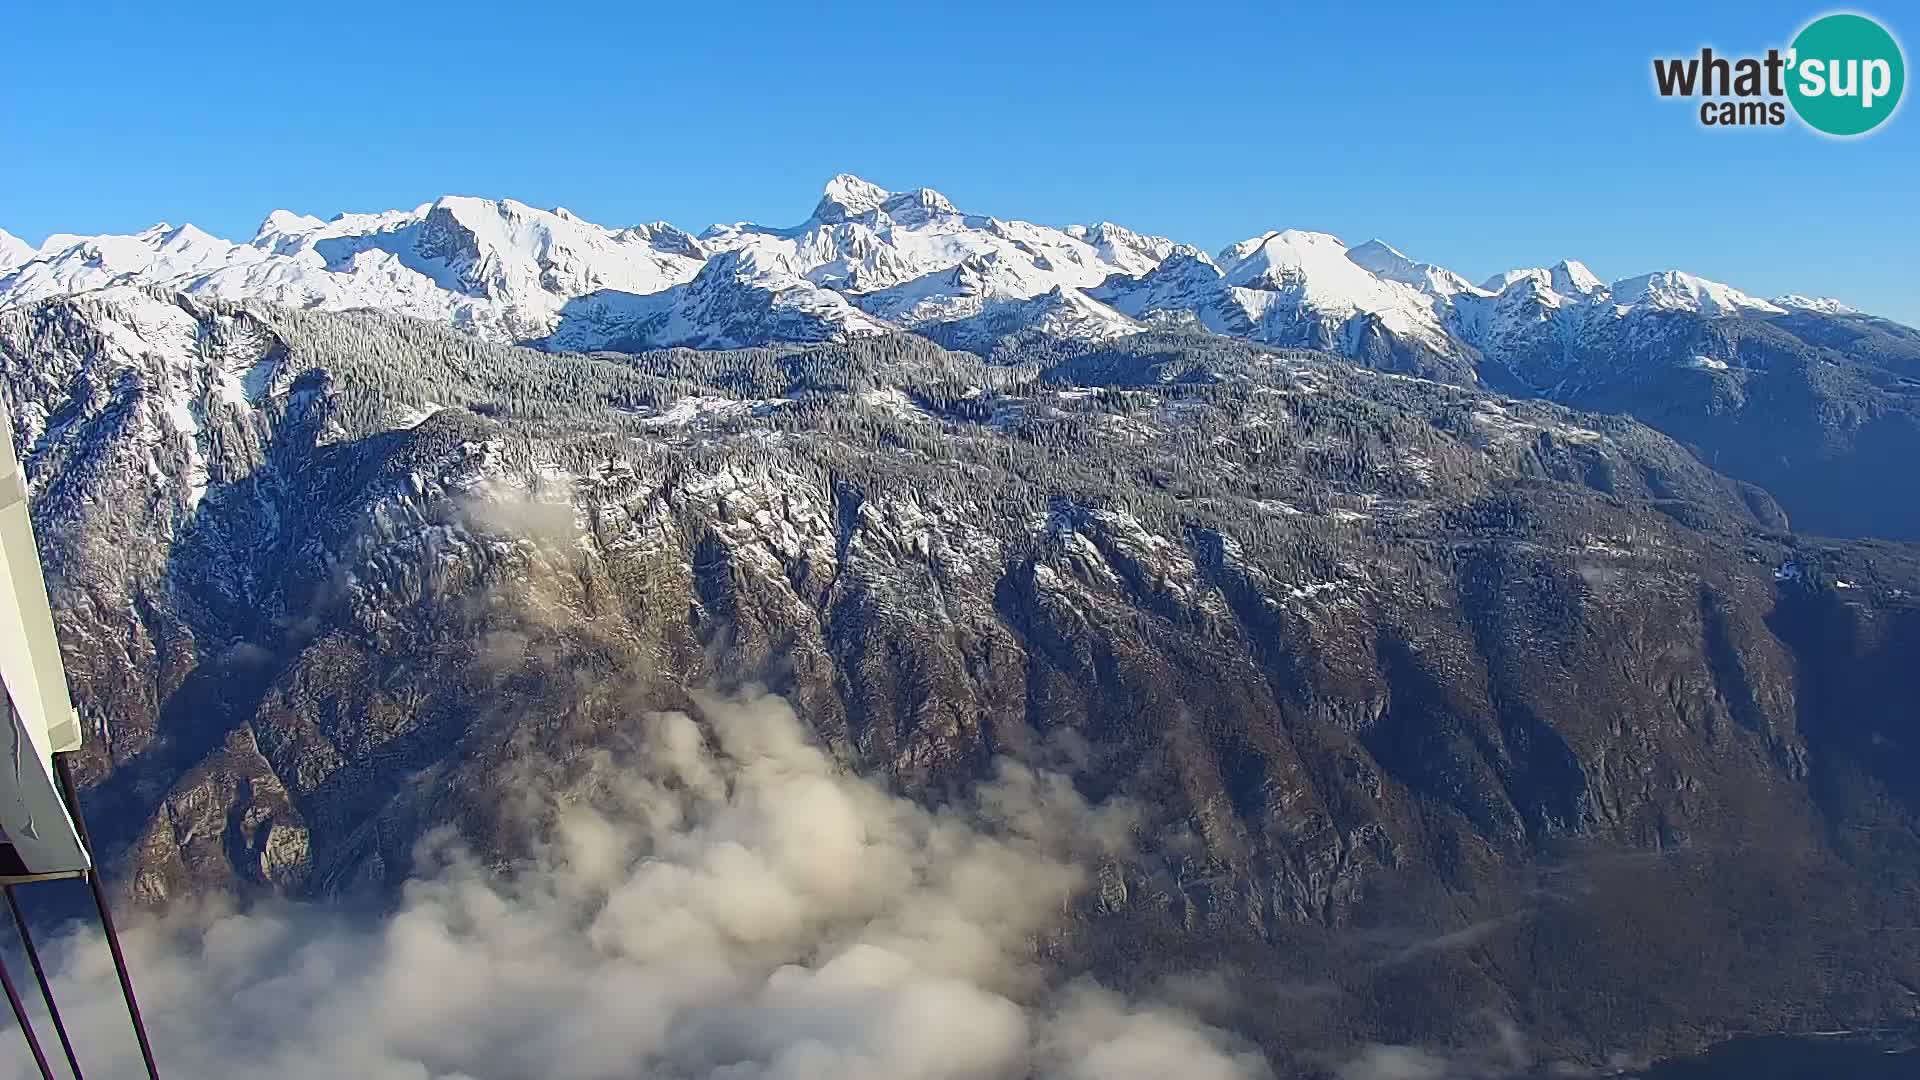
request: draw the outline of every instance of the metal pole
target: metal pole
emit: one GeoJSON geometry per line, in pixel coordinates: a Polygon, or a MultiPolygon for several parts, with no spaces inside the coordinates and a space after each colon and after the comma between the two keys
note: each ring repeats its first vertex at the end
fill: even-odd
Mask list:
{"type": "Polygon", "coordinates": [[[50,983],[30,932],[24,913],[13,886],[7,885],[4,890],[17,930],[75,1080],[85,1080],[50,983]]]}
{"type": "Polygon", "coordinates": [[[79,804],[77,787],[72,777],[65,755],[55,754],[53,758],[54,767],[75,826],[82,842],[95,859],[94,869],[86,875],[102,924],[149,1079],[159,1080],[159,1075],[142,1016],[99,874],[98,855],[94,850],[79,804]]]}
{"type": "Polygon", "coordinates": [[[43,1080],[55,1080],[49,1064],[34,1031],[27,1013],[4,962],[0,959],[0,983],[10,1003],[26,1042],[38,1067],[43,1080]]]}

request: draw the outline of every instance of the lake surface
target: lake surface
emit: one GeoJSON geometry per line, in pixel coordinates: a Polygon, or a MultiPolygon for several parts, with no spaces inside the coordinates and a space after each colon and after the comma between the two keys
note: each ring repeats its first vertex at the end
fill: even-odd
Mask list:
{"type": "Polygon", "coordinates": [[[1713,1048],[1702,1056],[1664,1062],[1631,1075],[1642,1080],[1915,1080],[1920,1077],[1920,1050],[1909,1048],[1890,1053],[1885,1047],[1842,1038],[1756,1037],[1739,1039],[1713,1048]]]}

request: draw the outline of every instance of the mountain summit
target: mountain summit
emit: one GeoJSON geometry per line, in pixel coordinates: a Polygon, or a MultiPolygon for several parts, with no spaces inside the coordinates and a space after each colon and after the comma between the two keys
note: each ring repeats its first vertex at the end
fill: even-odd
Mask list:
{"type": "Polygon", "coordinates": [[[835,223],[875,210],[892,197],[892,193],[874,184],[850,174],[838,174],[828,182],[812,216],[813,220],[825,223],[835,223]]]}
{"type": "Polygon", "coordinates": [[[35,247],[0,228],[0,273],[4,273],[12,268],[30,260],[37,254],[35,247]]]}

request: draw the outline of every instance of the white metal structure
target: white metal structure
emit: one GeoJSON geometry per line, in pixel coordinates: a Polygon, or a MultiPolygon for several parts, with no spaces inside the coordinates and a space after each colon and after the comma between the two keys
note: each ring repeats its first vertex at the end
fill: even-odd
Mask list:
{"type": "Polygon", "coordinates": [[[91,868],[91,858],[62,797],[51,755],[79,749],[83,731],[70,699],[41,566],[30,523],[25,480],[13,447],[11,418],[0,403],[0,682],[4,683],[7,723],[0,726],[0,841],[0,880],[81,874],[91,868]]]}
{"type": "MultiPolygon", "coordinates": [[[[25,480],[14,448],[11,418],[0,401],[0,684],[0,846],[0,883],[74,1079],[84,1080],[78,1057],[14,889],[16,885],[62,878],[84,877],[97,908],[149,1079],[158,1080],[158,1070],[102,884],[94,867],[76,785],[66,759],[53,756],[79,750],[83,732],[70,697],[29,512],[25,480]]],[[[0,985],[43,1080],[54,1080],[54,1073],[7,968],[0,960],[0,985]]]]}

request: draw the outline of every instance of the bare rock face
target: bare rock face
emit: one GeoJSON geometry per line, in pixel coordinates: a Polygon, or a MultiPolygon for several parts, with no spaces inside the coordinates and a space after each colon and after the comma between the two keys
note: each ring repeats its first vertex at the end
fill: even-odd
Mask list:
{"type": "Polygon", "coordinates": [[[28,471],[74,689],[93,734],[83,767],[95,830],[135,896],[157,902],[214,886],[320,896],[397,886],[422,835],[445,824],[501,859],[513,855],[511,776],[603,747],[648,708],[698,709],[694,691],[760,683],[784,695],[847,763],[931,802],[977,783],[1002,756],[1064,770],[1089,798],[1125,797],[1142,807],[1137,858],[1098,865],[1071,922],[1072,964],[1147,976],[1203,961],[1231,966],[1267,999],[1312,986],[1299,1010],[1221,1008],[1278,1056],[1325,1030],[1397,1041],[1458,1036],[1447,1020],[1497,1006],[1546,1047],[1589,1054],[1628,1033],[1658,1042],[1809,1012],[1856,1022],[1897,1015],[1920,952],[1866,941],[1920,881],[1912,720],[1920,582],[1912,549],[1795,539],[1775,503],[1638,424],[1211,338],[1152,336],[980,360],[907,339],[733,352],[587,357],[512,350],[392,317],[301,314],[121,290],[0,313],[0,373],[28,471]],[[1443,1016],[1413,1006],[1439,993],[1460,1002],[1443,1016]]]}

